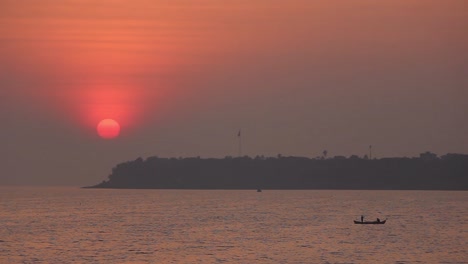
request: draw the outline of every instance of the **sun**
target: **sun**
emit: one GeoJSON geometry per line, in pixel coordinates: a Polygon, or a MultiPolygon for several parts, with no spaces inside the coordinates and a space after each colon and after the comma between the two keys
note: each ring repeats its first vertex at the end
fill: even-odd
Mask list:
{"type": "Polygon", "coordinates": [[[118,122],[112,119],[103,119],[98,123],[97,128],[98,135],[102,138],[107,139],[112,139],[118,137],[120,133],[120,126],[118,122]]]}

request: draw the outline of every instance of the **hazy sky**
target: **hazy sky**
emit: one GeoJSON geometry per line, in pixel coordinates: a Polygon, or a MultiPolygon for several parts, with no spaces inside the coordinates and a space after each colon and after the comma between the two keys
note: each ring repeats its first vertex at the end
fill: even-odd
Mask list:
{"type": "Polygon", "coordinates": [[[156,155],[162,157],[221,157],[238,154],[238,131],[242,128],[243,154],[272,156],[285,155],[316,157],[327,149],[330,156],[355,154],[363,157],[371,144],[376,157],[415,156],[426,150],[438,153],[468,153],[468,4],[465,0],[224,0],[0,0],[0,184],[31,184],[88,185],[103,181],[118,162],[156,155]],[[113,118],[122,125],[121,136],[112,140],[101,139],[96,132],[96,123],[105,118],[113,118]]]}

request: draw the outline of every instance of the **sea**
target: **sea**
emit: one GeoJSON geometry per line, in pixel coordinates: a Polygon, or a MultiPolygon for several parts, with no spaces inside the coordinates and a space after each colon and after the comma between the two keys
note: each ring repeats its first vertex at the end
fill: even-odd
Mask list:
{"type": "Polygon", "coordinates": [[[468,263],[468,191],[407,191],[303,190],[297,191],[277,190],[174,190],[82,189],[75,187],[0,187],[0,263],[353,263],[468,263]],[[384,225],[359,225],[353,223],[362,216],[367,220],[388,219],[384,225]]]}

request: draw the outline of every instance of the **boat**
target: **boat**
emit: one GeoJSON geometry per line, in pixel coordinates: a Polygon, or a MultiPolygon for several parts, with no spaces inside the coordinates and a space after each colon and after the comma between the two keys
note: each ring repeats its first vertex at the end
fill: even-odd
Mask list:
{"type": "Polygon", "coordinates": [[[257,189],[257,192],[262,192],[262,190],[261,189],[257,189]]]}
{"type": "Polygon", "coordinates": [[[382,221],[361,221],[363,222],[355,220],[354,219],[354,224],[385,224],[386,220],[386,219],[382,221]]]}

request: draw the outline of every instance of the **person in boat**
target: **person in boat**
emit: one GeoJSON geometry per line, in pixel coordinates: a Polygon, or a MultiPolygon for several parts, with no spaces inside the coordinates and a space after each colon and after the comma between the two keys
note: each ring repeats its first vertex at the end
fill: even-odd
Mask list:
{"type": "Polygon", "coordinates": [[[377,222],[380,223],[381,222],[379,218],[377,218],[377,222]]]}
{"type": "Polygon", "coordinates": [[[363,214],[362,216],[361,214],[361,222],[363,222],[364,218],[363,214]]]}

